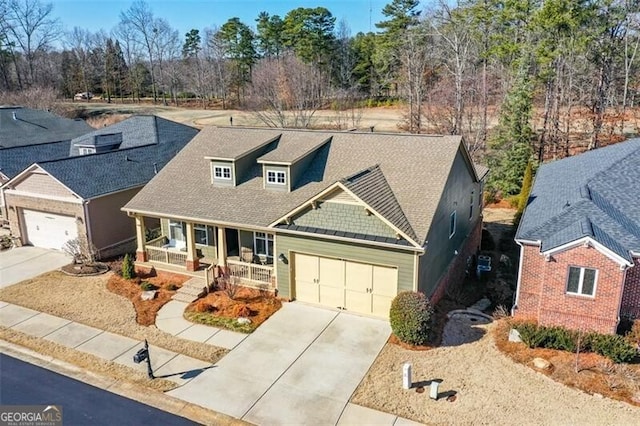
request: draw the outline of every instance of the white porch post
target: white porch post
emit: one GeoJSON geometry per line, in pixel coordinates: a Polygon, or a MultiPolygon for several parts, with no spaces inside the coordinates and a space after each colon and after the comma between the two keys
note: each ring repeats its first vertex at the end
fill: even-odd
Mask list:
{"type": "Polygon", "coordinates": [[[136,257],[136,261],[143,262],[147,262],[147,254],[145,249],[146,237],[146,231],[144,221],[144,217],[139,216],[135,215],[136,231],[136,238],[137,242],[136,257]]]}
{"type": "Polygon", "coordinates": [[[188,271],[196,271],[199,266],[199,260],[197,257],[195,243],[194,224],[191,222],[186,222],[186,246],[187,250],[186,267],[188,271]]]}
{"type": "Polygon", "coordinates": [[[224,227],[217,227],[218,237],[218,248],[217,246],[218,252],[218,265],[224,268],[226,267],[227,254],[226,239],[226,233],[224,227]]]}

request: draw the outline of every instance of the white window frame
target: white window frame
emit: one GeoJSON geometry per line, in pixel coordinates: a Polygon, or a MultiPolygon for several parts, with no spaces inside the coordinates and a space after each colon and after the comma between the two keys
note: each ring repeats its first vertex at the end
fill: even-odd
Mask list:
{"type": "Polygon", "coordinates": [[[457,213],[455,209],[451,214],[449,220],[449,239],[450,239],[455,235],[457,226],[457,213]],[[452,224],[453,222],[453,227],[451,226],[452,224]],[[452,223],[452,219],[453,217],[453,221],[452,223]]]}
{"type": "Polygon", "coordinates": [[[267,257],[269,259],[273,259],[273,253],[270,253],[269,246],[269,242],[272,242],[272,246],[275,248],[274,238],[274,234],[263,232],[254,232],[254,253],[258,256],[262,255],[267,257]],[[257,243],[258,239],[264,241],[265,253],[259,253],[257,249],[257,243]]]}
{"type": "Polygon", "coordinates": [[[214,165],[213,168],[213,175],[214,179],[221,180],[232,180],[232,175],[231,166],[214,165]],[[228,176],[225,176],[225,172],[228,172],[228,176]]]}
{"type": "Polygon", "coordinates": [[[184,223],[181,221],[175,221],[170,219],[169,222],[169,235],[170,239],[178,241],[182,241],[186,242],[186,238],[185,227],[184,223]],[[172,230],[175,227],[180,227],[183,239],[181,240],[177,240],[174,236],[172,230]]]}
{"type": "Polygon", "coordinates": [[[287,184],[286,177],[286,172],[284,171],[272,170],[267,170],[267,183],[270,184],[281,185],[285,185],[287,184]]]}
{"type": "MultiPolygon", "coordinates": [[[[209,246],[209,239],[208,226],[203,224],[194,224],[194,238],[196,241],[196,245],[207,246],[209,246]],[[205,234],[205,243],[201,243],[197,242],[197,238],[195,237],[196,231],[203,231],[205,234]]],[[[212,234],[214,234],[213,231],[212,234]]]]}
{"type": "Polygon", "coordinates": [[[93,154],[96,152],[95,148],[91,147],[79,147],[79,155],[84,155],[93,154]]]}
{"type": "Polygon", "coordinates": [[[599,272],[599,270],[595,268],[584,267],[578,266],[569,266],[567,276],[565,289],[567,294],[577,296],[595,298],[597,287],[599,272]],[[583,293],[584,278],[585,270],[591,270],[595,271],[594,277],[593,290],[592,294],[583,293]],[[580,272],[577,292],[569,291],[568,286],[572,268],[581,270],[580,272]]]}

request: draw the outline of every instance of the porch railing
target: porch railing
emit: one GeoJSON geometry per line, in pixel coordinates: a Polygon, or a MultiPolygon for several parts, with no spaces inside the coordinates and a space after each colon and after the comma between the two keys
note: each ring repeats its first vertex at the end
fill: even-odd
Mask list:
{"type": "Polygon", "coordinates": [[[161,236],[157,238],[156,238],[145,243],[145,246],[157,247],[161,247],[166,244],[167,240],[165,236],[161,236]]]}
{"type": "Polygon", "coordinates": [[[227,271],[229,276],[238,278],[252,282],[255,282],[259,284],[265,284],[272,285],[273,267],[257,264],[249,263],[228,259],[227,260],[227,271]]]}
{"type": "Polygon", "coordinates": [[[147,245],[146,248],[148,259],[150,261],[163,263],[182,266],[185,266],[187,258],[187,253],[175,249],[171,249],[147,245]]]}

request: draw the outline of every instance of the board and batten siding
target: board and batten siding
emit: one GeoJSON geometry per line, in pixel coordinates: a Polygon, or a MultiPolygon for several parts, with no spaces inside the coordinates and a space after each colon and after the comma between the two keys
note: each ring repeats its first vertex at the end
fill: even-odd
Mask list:
{"type": "Polygon", "coordinates": [[[298,236],[282,234],[275,234],[275,248],[274,261],[281,252],[288,258],[288,265],[278,261],[277,272],[278,295],[287,299],[292,297],[293,278],[291,273],[294,267],[293,263],[294,253],[299,253],[346,260],[356,262],[395,267],[398,269],[398,292],[414,290],[414,266],[415,252],[391,249],[340,241],[335,241],[307,236],[298,236]]]}

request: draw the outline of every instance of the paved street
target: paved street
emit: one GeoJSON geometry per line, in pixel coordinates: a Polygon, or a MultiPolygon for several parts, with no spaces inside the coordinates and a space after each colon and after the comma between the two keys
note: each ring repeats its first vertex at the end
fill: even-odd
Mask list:
{"type": "Polygon", "coordinates": [[[108,392],[0,353],[0,405],[61,405],[63,410],[63,423],[70,425],[144,425],[189,425],[196,424],[189,420],[108,392]]]}

